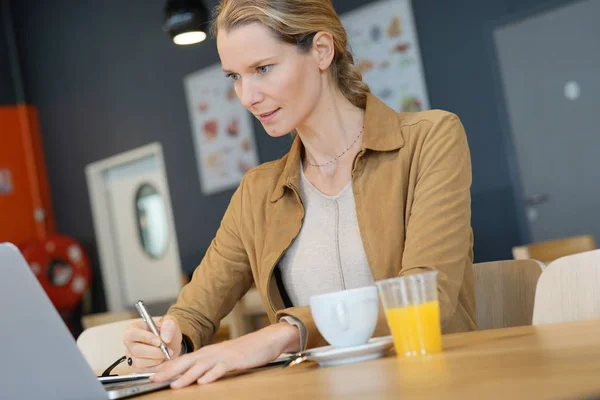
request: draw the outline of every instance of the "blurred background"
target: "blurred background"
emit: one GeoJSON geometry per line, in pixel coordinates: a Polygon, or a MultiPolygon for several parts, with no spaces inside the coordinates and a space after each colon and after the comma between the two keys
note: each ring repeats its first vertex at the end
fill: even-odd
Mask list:
{"type": "MultiPolygon", "coordinates": [[[[152,296],[142,290],[158,280],[165,291],[154,302],[168,304],[201,260],[218,227],[234,189],[209,194],[202,192],[184,84],[185,76],[219,62],[214,39],[187,46],[177,46],[165,30],[165,0],[0,0],[0,240],[18,243],[49,294],[57,287],[69,287],[52,298],[77,336],[82,315],[123,311],[133,298],[152,296]],[[121,214],[114,208],[127,186],[127,179],[141,171],[146,185],[137,185],[134,203],[121,214]],[[110,257],[128,266],[119,272],[110,257]],[[136,224],[125,225],[126,218],[135,218],[136,224]],[[102,200],[103,190],[113,192],[102,200]],[[136,246],[138,253],[125,257],[136,246]],[[172,277],[182,272],[181,282],[172,277]]],[[[598,1],[512,0],[413,0],[412,9],[430,108],[444,109],[457,114],[466,128],[472,159],[472,222],[475,238],[475,262],[513,259],[515,246],[588,234],[593,247],[600,231],[595,205],[600,199],[597,184],[599,131],[591,124],[600,103],[600,38],[598,1]]],[[[252,122],[259,163],[281,158],[289,148],[291,138],[271,139],[256,120],[252,122]]],[[[332,0],[341,16],[375,2],[365,0],[332,0]]],[[[204,7],[212,9],[218,1],[204,0],[204,7]]]]}

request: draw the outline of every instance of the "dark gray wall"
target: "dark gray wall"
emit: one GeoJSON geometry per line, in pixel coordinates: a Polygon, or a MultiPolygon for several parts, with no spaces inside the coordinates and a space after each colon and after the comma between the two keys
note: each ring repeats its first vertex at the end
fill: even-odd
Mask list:
{"type": "MultiPolygon", "coordinates": [[[[193,271],[213,237],[233,191],[207,197],[201,195],[182,80],[184,75],[219,61],[213,40],[193,47],[175,47],[161,29],[163,0],[94,1],[88,0],[13,0],[13,12],[28,97],[38,107],[55,212],[59,231],[70,235],[83,242],[93,259],[97,279],[95,287],[99,288],[98,262],[84,169],[88,163],[155,141],[160,141],[163,146],[183,267],[187,271],[193,271]]],[[[510,248],[524,239],[519,229],[509,147],[500,114],[489,44],[490,23],[509,14],[548,2],[543,0],[463,0],[459,1],[417,0],[414,7],[432,107],[450,110],[460,115],[467,131],[473,162],[473,225],[475,233],[475,254],[478,261],[511,258],[510,248]]],[[[261,162],[279,158],[288,148],[290,139],[270,139],[257,123],[257,140],[261,162]]],[[[338,12],[342,13],[369,2],[360,0],[333,0],[338,12]]],[[[104,306],[100,291],[96,290],[95,305],[100,310],[104,306]]],[[[4,74],[0,61],[0,86],[4,74]]]]}
{"type": "MultiPolygon", "coordinates": [[[[5,16],[3,2],[7,1],[9,0],[0,0],[0,106],[5,105],[11,105],[16,102],[14,88],[11,76],[9,49],[7,43],[6,31],[4,26],[5,16]]],[[[2,131],[2,127],[0,127],[0,136],[2,131]]]]}
{"type": "Polygon", "coordinates": [[[510,259],[512,246],[528,242],[529,235],[521,203],[520,184],[511,137],[508,129],[491,35],[493,27],[549,8],[575,2],[571,0],[455,0],[449,1],[427,0],[413,0],[414,10],[426,76],[432,107],[444,109],[454,112],[461,118],[466,130],[471,151],[473,171],[472,200],[472,224],[475,235],[475,261],[510,259]]]}
{"type": "MultiPolygon", "coordinates": [[[[182,77],[219,60],[213,41],[198,46],[176,47],[161,29],[163,0],[128,0],[126,8],[123,1],[59,0],[13,0],[13,17],[19,42],[25,87],[29,100],[38,106],[42,137],[58,230],[81,241],[89,252],[94,264],[94,305],[101,310],[104,302],[100,288],[101,279],[84,167],[91,162],[156,141],[162,142],[183,269],[190,272],[197,266],[214,235],[233,191],[206,197],[201,195],[182,77]]],[[[278,158],[285,153],[291,142],[288,138],[273,140],[257,125],[257,144],[261,162],[278,158]]]]}

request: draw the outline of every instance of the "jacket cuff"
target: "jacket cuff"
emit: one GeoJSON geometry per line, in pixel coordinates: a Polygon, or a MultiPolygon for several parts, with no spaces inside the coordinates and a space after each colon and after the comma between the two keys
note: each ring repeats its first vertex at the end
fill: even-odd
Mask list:
{"type": "Polygon", "coordinates": [[[290,316],[284,316],[278,321],[283,321],[295,326],[298,327],[299,331],[299,347],[301,350],[305,348],[306,342],[307,332],[306,328],[302,322],[302,321],[290,316]]]}
{"type": "Polygon", "coordinates": [[[190,353],[193,351],[193,345],[191,340],[188,336],[184,335],[182,335],[182,340],[180,356],[185,354],[190,353]]]}
{"type": "Polygon", "coordinates": [[[276,320],[280,320],[284,317],[289,316],[299,321],[306,329],[306,336],[301,351],[311,348],[323,346],[328,344],[319,333],[312,316],[309,306],[303,306],[299,307],[292,307],[278,311],[276,315],[276,320]]]}

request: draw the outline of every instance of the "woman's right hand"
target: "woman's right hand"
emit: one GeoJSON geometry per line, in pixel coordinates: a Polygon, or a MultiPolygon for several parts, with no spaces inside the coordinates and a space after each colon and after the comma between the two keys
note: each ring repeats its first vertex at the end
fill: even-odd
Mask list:
{"type": "MultiPolygon", "coordinates": [[[[126,348],[126,356],[132,359],[132,368],[137,372],[154,372],[155,368],[167,360],[160,348],[160,339],[151,332],[144,321],[138,321],[133,323],[126,329],[123,342],[126,348]]],[[[166,345],[172,360],[180,355],[182,348],[182,332],[175,318],[170,316],[166,316],[156,323],[156,324],[162,339],[166,345]]]]}

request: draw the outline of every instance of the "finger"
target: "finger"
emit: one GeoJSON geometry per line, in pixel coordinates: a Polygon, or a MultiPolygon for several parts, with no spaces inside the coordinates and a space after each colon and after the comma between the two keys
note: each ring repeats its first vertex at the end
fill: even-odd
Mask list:
{"type": "Polygon", "coordinates": [[[163,341],[168,344],[172,342],[171,341],[175,336],[177,328],[177,324],[174,318],[169,316],[165,316],[161,321],[160,334],[163,341]]]}
{"type": "Polygon", "coordinates": [[[153,381],[160,382],[168,380],[174,377],[183,373],[192,367],[196,362],[197,357],[192,353],[182,356],[170,361],[167,361],[157,368],[157,372],[152,378],[153,381]]]}
{"type": "Polygon", "coordinates": [[[157,347],[160,345],[160,338],[151,332],[147,330],[142,329],[133,325],[126,329],[124,336],[124,344],[128,347],[132,343],[138,342],[157,347]]]}
{"type": "Polygon", "coordinates": [[[193,383],[203,376],[207,371],[211,370],[214,366],[213,362],[209,360],[202,360],[204,361],[197,362],[189,369],[178,379],[171,383],[171,388],[175,389],[185,387],[193,383]]]}
{"type": "MultiPolygon", "coordinates": [[[[161,361],[165,359],[165,356],[161,350],[157,347],[147,345],[139,342],[135,342],[129,346],[129,351],[134,357],[139,358],[152,359],[161,361]]],[[[171,354],[172,356],[173,350],[169,349],[170,356],[171,354]]]]}
{"type": "Polygon", "coordinates": [[[130,325],[132,326],[141,329],[145,330],[149,330],[149,329],[145,321],[141,319],[136,321],[135,321],[130,325]]]}
{"type": "Polygon", "coordinates": [[[227,373],[228,369],[226,365],[222,362],[218,362],[214,367],[207,372],[200,378],[197,381],[198,384],[206,384],[211,383],[217,380],[227,373]]]}
{"type": "Polygon", "coordinates": [[[142,330],[150,332],[150,329],[146,323],[142,320],[138,320],[138,321],[133,322],[128,328],[134,329],[133,328],[142,330]]]}

